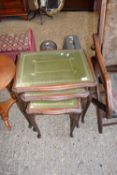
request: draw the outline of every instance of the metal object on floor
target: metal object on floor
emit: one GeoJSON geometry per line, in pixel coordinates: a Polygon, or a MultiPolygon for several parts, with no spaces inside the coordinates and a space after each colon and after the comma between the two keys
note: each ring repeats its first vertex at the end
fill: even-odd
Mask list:
{"type": "Polygon", "coordinates": [[[63,49],[68,50],[77,49],[81,49],[81,46],[79,38],[77,35],[69,35],[65,37],[64,40],[63,49]]]}
{"type": "Polygon", "coordinates": [[[54,41],[50,40],[46,40],[42,42],[40,46],[40,50],[43,51],[56,50],[57,50],[57,45],[54,41]]]}

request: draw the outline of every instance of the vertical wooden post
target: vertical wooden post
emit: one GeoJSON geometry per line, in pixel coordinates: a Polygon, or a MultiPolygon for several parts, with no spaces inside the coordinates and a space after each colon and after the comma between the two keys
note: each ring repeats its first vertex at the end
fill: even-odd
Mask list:
{"type": "Polygon", "coordinates": [[[104,33],[105,20],[106,18],[107,4],[108,0],[102,0],[101,9],[99,18],[99,22],[98,26],[99,24],[98,29],[98,33],[100,45],[102,46],[104,33]]]}

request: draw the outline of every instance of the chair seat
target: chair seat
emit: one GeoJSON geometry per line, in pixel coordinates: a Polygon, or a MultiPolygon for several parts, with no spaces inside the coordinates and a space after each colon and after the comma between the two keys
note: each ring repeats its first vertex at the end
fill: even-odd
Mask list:
{"type": "Polygon", "coordinates": [[[46,100],[46,101],[50,100],[54,101],[58,100],[56,101],[62,100],[74,98],[79,98],[84,97],[86,98],[89,94],[89,93],[86,89],[82,88],[83,89],[77,88],[75,89],[62,90],[58,91],[53,91],[37,92],[28,92],[24,93],[20,96],[22,100],[27,102],[29,101],[33,101],[46,100]]]}
{"type": "Polygon", "coordinates": [[[96,83],[91,68],[85,55],[83,50],[68,50],[63,50],[61,51],[50,51],[30,53],[22,53],[20,59],[18,60],[18,64],[15,82],[14,83],[13,90],[16,92],[39,91],[40,91],[58,90],[71,88],[82,87],[90,87],[95,85],[96,83]]]}
{"type": "Polygon", "coordinates": [[[28,114],[33,114],[31,113],[36,114],[56,114],[71,113],[81,113],[81,106],[80,99],[70,99],[72,100],[57,101],[51,102],[53,101],[42,101],[30,102],[28,105],[27,110],[26,110],[28,114]]]}
{"type": "Polygon", "coordinates": [[[112,85],[112,89],[113,101],[113,109],[117,114],[117,74],[115,73],[111,74],[110,73],[112,85]]]}

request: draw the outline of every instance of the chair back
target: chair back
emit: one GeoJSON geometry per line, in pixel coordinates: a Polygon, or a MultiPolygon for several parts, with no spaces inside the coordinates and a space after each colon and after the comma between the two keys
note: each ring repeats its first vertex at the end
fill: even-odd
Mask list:
{"type": "MultiPolygon", "coordinates": [[[[102,76],[101,77],[103,86],[105,94],[106,101],[105,99],[105,101],[106,111],[109,117],[112,117],[113,107],[113,103],[112,88],[112,84],[109,73],[107,71],[104,61],[104,59],[101,52],[101,48],[98,36],[96,35],[94,35],[94,40],[96,55],[96,63],[95,63],[98,68],[99,72],[100,75],[99,76],[102,76]]],[[[99,92],[101,95],[101,90],[99,86],[99,92]]],[[[97,79],[98,77],[98,76],[97,74],[97,79]]]]}
{"type": "MultiPolygon", "coordinates": [[[[107,1],[105,5],[106,6],[108,7],[105,7],[105,13],[102,13],[101,15],[101,19],[104,19],[104,14],[105,16],[105,22],[103,28],[103,34],[102,49],[102,53],[104,57],[105,61],[105,64],[108,65],[114,65],[116,64],[117,66],[117,15],[116,11],[117,7],[117,0],[112,0],[106,1],[108,0],[103,0],[102,3],[102,5],[104,5],[103,2],[107,1]]],[[[100,29],[102,24],[103,23],[100,23],[100,29]]]]}

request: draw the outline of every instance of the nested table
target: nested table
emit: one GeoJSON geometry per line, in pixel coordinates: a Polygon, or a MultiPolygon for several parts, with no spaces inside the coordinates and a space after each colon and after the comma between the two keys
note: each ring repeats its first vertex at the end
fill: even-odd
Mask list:
{"type": "Polygon", "coordinates": [[[72,132],[75,126],[78,126],[79,118],[77,115],[81,114],[85,115],[87,109],[90,101],[88,99],[90,95],[89,94],[88,88],[96,86],[95,77],[91,65],[82,49],[76,50],[69,50],[49,51],[45,51],[29,53],[23,53],[20,55],[20,59],[18,59],[17,66],[17,70],[13,86],[13,90],[16,94],[18,100],[20,100],[20,105],[22,104],[21,108],[26,117],[32,124],[34,130],[38,132],[38,136],[40,137],[40,132],[35,120],[34,117],[37,114],[46,114],[50,115],[55,114],[61,114],[61,110],[62,108],[62,113],[66,113],[71,115],[75,113],[74,117],[70,118],[71,123],[70,124],[71,130],[70,134],[72,137],[72,132]],[[81,105],[81,99],[84,98],[88,101],[87,102],[82,112],[81,105]]]}

